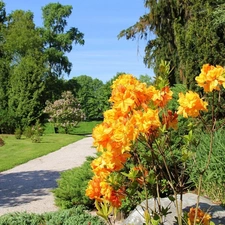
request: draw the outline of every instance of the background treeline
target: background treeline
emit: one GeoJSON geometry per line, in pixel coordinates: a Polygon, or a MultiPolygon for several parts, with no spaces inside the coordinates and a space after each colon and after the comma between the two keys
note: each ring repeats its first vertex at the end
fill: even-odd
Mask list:
{"type": "Polygon", "coordinates": [[[51,100],[57,97],[57,90],[59,82],[59,78],[66,74],[70,73],[72,65],[66,54],[72,50],[73,44],[84,44],[83,34],[77,28],[73,27],[68,30],[65,29],[67,24],[66,18],[72,13],[72,6],[64,6],[58,3],[51,3],[42,8],[43,23],[43,27],[36,27],[33,18],[33,13],[29,11],[16,10],[8,14],[6,13],[5,4],[1,0],[0,5],[0,95],[0,125],[2,133],[10,133],[14,131],[16,127],[26,127],[42,116],[42,111],[47,99],[51,100]]]}
{"type": "MultiPolygon", "coordinates": [[[[35,123],[38,119],[43,122],[46,116],[42,113],[47,100],[52,102],[60,98],[63,91],[71,91],[80,102],[87,120],[99,120],[103,118],[103,113],[109,106],[108,99],[111,93],[110,85],[119,73],[110,81],[105,84],[101,81],[84,75],[67,80],[62,78],[67,76],[71,73],[72,64],[67,56],[74,46],[84,44],[84,34],[75,27],[67,28],[67,18],[72,14],[72,6],[58,3],[50,3],[42,8],[43,27],[36,26],[33,19],[33,13],[30,11],[16,10],[10,13],[6,12],[5,3],[0,0],[0,133],[13,133],[17,127],[22,129],[35,123]]],[[[225,5],[224,0],[192,0],[188,1],[180,0],[163,1],[151,0],[145,0],[144,5],[149,12],[142,16],[136,24],[120,32],[118,38],[125,37],[129,39],[144,38],[148,40],[145,51],[144,63],[149,67],[153,68],[156,76],[161,74],[161,61],[170,61],[170,85],[183,84],[189,89],[196,89],[194,77],[198,75],[203,64],[207,63],[225,66],[225,5]]],[[[151,82],[148,77],[142,76],[143,81],[151,82]]],[[[218,110],[222,117],[224,109],[218,110]]],[[[220,99],[224,100],[223,92],[220,99]]]]}
{"type": "MultiPolygon", "coordinates": [[[[170,86],[175,86],[179,84],[185,85],[183,89],[187,88],[201,93],[201,89],[196,86],[195,77],[200,74],[200,69],[204,64],[208,63],[212,65],[218,65],[225,66],[225,0],[169,0],[144,0],[144,5],[147,11],[146,14],[142,15],[136,23],[128,28],[121,31],[117,38],[124,37],[129,40],[138,39],[145,39],[148,41],[145,49],[144,63],[149,67],[154,68],[154,72],[157,78],[162,74],[162,61],[166,61],[170,63],[170,73],[169,78],[170,86]]],[[[223,119],[225,115],[224,111],[225,97],[224,91],[221,91],[219,99],[220,101],[215,105],[216,109],[217,119],[223,119]]]]}
{"type": "Polygon", "coordinates": [[[84,45],[84,34],[74,27],[66,30],[67,23],[67,19],[72,12],[72,6],[62,5],[59,3],[51,3],[42,8],[43,23],[43,27],[37,27],[34,22],[33,17],[33,13],[29,11],[17,10],[10,13],[6,12],[5,4],[2,0],[0,3],[0,133],[13,133],[16,128],[22,129],[33,124],[38,120],[41,122],[45,121],[46,115],[42,114],[47,100],[53,102],[61,97],[62,91],[71,91],[76,98],[80,101],[87,120],[98,120],[103,118],[103,111],[107,109],[111,81],[105,84],[100,80],[84,75],[68,80],[62,77],[68,77],[72,68],[72,64],[69,60],[66,54],[72,50],[73,46],[77,44],[84,45]]]}
{"type": "Polygon", "coordinates": [[[190,88],[195,88],[195,82],[194,78],[199,74],[199,71],[203,64],[208,63],[214,65],[218,64],[224,66],[225,62],[225,4],[224,0],[166,0],[144,0],[144,4],[148,13],[142,15],[137,23],[119,33],[118,38],[124,37],[127,39],[147,39],[148,41],[145,50],[145,54],[144,61],[147,66],[154,68],[155,75],[159,75],[161,72],[160,64],[162,60],[169,61],[171,66],[170,80],[170,84],[181,83],[186,85],[190,88]]]}

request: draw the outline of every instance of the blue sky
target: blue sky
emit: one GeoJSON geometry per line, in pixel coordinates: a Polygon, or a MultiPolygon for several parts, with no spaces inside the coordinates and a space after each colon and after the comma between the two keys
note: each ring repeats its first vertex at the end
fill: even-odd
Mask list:
{"type": "Polygon", "coordinates": [[[17,9],[28,10],[34,12],[34,21],[37,26],[42,26],[42,13],[41,8],[46,5],[53,2],[59,2],[64,5],[73,5],[73,11],[71,15],[68,19],[68,28],[73,27],[78,28],[80,32],[84,33],[85,45],[83,46],[74,46],[72,51],[68,54],[69,60],[73,63],[73,68],[71,73],[69,79],[75,76],[86,75],[99,79],[105,82],[109,80],[119,72],[130,73],[139,78],[139,74],[153,76],[152,70],[147,68],[143,63],[144,49],[146,45],[146,40],[127,40],[124,38],[118,40],[117,36],[121,30],[125,29],[137,22],[140,16],[149,11],[144,6],[144,0],[113,0],[109,1],[105,0],[63,0],[59,1],[37,0],[28,1],[26,0],[3,0],[6,5],[7,14],[17,9]]]}

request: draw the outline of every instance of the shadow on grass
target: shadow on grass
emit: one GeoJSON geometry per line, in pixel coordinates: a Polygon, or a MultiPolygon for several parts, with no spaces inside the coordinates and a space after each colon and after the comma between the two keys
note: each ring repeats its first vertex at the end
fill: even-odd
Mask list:
{"type": "Polygon", "coordinates": [[[44,196],[49,195],[49,189],[53,189],[57,186],[56,179],[59,179],[60,173],[56,171],[41,170],[39,171],[29,171],[13,173],[8,174],[0,173],[0,207],[9,207],[18,206],[22,204],[27,203],[34,201],[40,200],[44,196]]]}

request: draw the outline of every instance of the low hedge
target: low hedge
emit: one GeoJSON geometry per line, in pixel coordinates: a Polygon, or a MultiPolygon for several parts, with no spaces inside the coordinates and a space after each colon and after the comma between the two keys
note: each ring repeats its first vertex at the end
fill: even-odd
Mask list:
{"type": "Polygon", "coordinates": [[[12,213],[1,216],[0,217],[0,225],[105,225],[104,221],[100,218],[99,217],[90,215],[89,213],[85,211],[85,207],[83,206],[78,206],[78,207],[70,209],[58,211],[59,212],[53,212],[41,214],[27,213],[23,212],[19,213],[12,213]]]}
{"type": "Polygon", "coordinates": [[[58,187],[53,190],[56,205],[62,209],[68,209],[78,205],[83,205],[90,209],[94,208],[94,201],[88,198],[85,194],[88,183],[91,179],[93,175],[90,164],[94,158],[95,157],[87,157],[86,161],[79,167],[74,168],[70,170],[65,171],[60,174],[60,177],[57,182],[58,187]]]}

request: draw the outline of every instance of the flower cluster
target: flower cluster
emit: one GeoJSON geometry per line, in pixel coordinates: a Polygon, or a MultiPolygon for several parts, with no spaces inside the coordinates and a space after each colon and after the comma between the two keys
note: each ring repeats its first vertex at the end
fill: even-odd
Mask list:
{"type": "MultiPolygon", "coordinates": [[[[210,225],[210,221],[211,217],[210,215],[204,212],[200,209],[198,207],[197,212],[196,224],[206,225],[210,225]]],[[[196,209],[192,207],[191,209],[190,207],[190,210],[188,214],[188,225],[193,225],[194,223],[194,221],[196,209]]]]}
{"type": "Polygon", "coordinates": [[[199,96],[198,94],[191,91],[189,91],[184,95],[183,93],[179,93],[179,99],[178,101],[180,105],[178,108],[178,114],[180,114],[184,115],[182,116],[187,118],[188,116],[195,117],[199,116],[199,111],[207,111],[207,107],[208,103],[203,101],[199,96]]]}
{"type": "Polygon", "coordinates": [[[205,92],[211,92],[214,90],[220,90],[220,86],[222,85],[225,89],[225,77],[224,68],[220,66],[215,66],[217,67],[207,64],[206,64],[202,67],[200,75],[195,78],[197,79],[195,79],[200,87],[203,87],[205,92]]]}
{"type": "MultiPolygon", "coordinates": [[[[190,91],[185,94],[180,92],[178,101],[179,105],[178,110],[175,112],[168,110],[168,104],[173,97],[173,93],[168,85],[164,85],[148,86],[144,83],[142,83],[130,74],[122,75],[112,83],[112,94],[109,100],[112,104],[112,108],[104,113],[104,121],[95,127],[93,131],[94,145],[100,153],[100,156],[93,161],[91,165],[94,175],[86,190],[86,194],[89,198],[94,199],[99,202],[105,201],[114,207],[120,207],[122,199],[126,197],[126,187],[122,182],[117,185],[113,185],[110,181],[111,175],[122,170],[128,159],[133,155],[133,144],[141,138],[148,143],[157,140],[165,130],[174,129],[178,129],[178,115],[185,117],[198,117],[201,111],[207,111],[207,107],[208,103],[203,100],[197,93],[190,91]]],[[[215,67],[204,65],[201,73],[197,79],[198,85],[208,91],[218,90],[220,85],[225,85],[225,81],[223,77],[223,71],[219,66],[215,67]]],[[[142,168],[142,177],[139,177],[138,183],[142,185],[149,173],[145,168],[142,168]]],[[[190,212],[189,220],[192,225],[192,212],[190,212]]],[[[204,217],[209,220],[209,216],[204,217]]]]}

